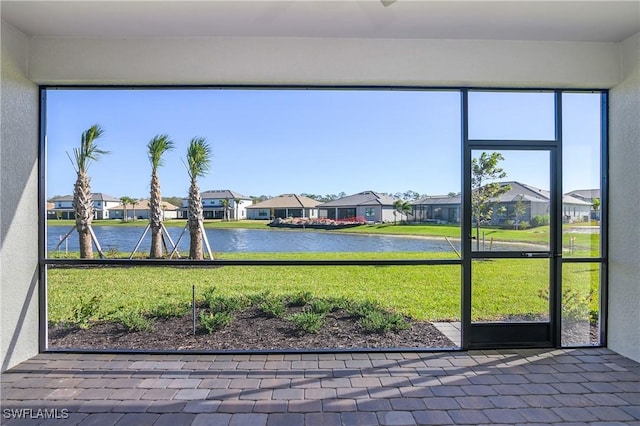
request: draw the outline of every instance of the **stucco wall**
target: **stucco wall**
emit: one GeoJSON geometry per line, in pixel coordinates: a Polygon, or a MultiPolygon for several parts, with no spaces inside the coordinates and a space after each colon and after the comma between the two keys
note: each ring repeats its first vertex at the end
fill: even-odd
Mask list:
{"type": "Polygon", "coordinates": [[[38,353],[38,232],[37,195],[38,121],[38,91],[36,86],[26,78],[28,41],[24,35],[3,22],[1,30],[2,49],[1,78],[0,198],[0,292],[0,351],[2,371],[38,353]]]}
{"type": "Polygon", "coordinates": [[[252,38],[114,39],[79,39],[35,38],[30,45],[30,78],[37,83],[132,84],[285,84],[368,85],[487,86],[598,88],[611,87],[619,82],[620,74],[619,52],[616,43],[543,42],[458,40],[252,38]]]}
{"type": "Polygon", "coordinates": [[[619,353],[640,362],[640,264],[638,260],[640,253],[640,222],[638,218],[640,209],[640,32],[622,43],[623,82],[610,91],[610,148],[609,152],[610,178],[609,184],[610,198],[609,203],[610,231],[609,311],[608,346],[619,353]]]}

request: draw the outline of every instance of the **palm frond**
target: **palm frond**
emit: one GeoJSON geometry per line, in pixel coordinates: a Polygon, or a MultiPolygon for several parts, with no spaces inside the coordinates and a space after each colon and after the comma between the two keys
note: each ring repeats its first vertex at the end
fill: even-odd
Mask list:
{"type": "Polygon", "coordinates": [[[99,148],[95,142],[104,132],[100,126],[95,124],[81,134],[80,148],[73,148],[74,159],[75,161],[74,166],[77,172],[86,172],[91,160],[95,161],[102,155],[108,154],[110,152],[99,148]]]}
{"type": "Polygon", "coordinates": [[[204,176],[210,169],[210,164],[212,156],[212,151],[205,138],[198,137],[194,137],[190,142],[187,152],[187,166],[189,175],[191,179],[204,176]]]}
{"type": "Polygon", "coordinates": [[[152,170],[157,170],[157,168],[163,165],[162,156],[165,152],[173,149],[175,145],[173,141],[165,134],[160,135],[156,135],[153,139],[151,139],[147,145],[148,151],[148,155],[152,166],[152,170]]]}

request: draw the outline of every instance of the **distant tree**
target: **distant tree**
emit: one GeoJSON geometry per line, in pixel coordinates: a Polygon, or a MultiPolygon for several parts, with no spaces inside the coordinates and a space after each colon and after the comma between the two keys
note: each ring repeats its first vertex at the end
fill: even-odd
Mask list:
{"type": "Polygon", "coordinates": [[[454,197],[458,195],[458,194],[454,192],[450,192],[446,195],[449,197],[454,197]]]}
{"type": "Polygon", "coordinates": [[[133,221],[137,220],[136,213],[136,206],[139,200],[139,199],[134,198],[130,198],[130,205],[131,203],[133,213],[132,214],[132,219],[133,221]]]}
{"type": "Polygon", "coordinates": [[[126,221],[128,220],[128,211],[127,207],[128,205],[133,203],[133,201],[131,197],[125,196],[123,196],[119,199],[123,205],[123,220],[126,221]]]}
{"type": "Polygon", "coordinates": [[[252,204],[256,204],[260,202],[265,201],[273,197],[266,195],[262,194],[264,195],[257,196],[253,196],[249,197],[252,199],[252,204]]]}
{"type": "Polygon", "coordinates": [[[394,224],[398,223],[397,222],[397,213],[400,213],[401,222],[404,214],[408,217],[408,214],[411,213],[412,209],[412,205],[407,201],[400,199],[399,199],[394,202],[393,207],[394,205],[394,224]]]}
{"type": "Polygon", "coordinates": [[[223,208],[223,221],[229,221],[229,216],[230,200],[226,198],[220,202],[223,208]]]}
{"type": "Polygon", "coordinates": [[[524,196],[523,194],[519,194],[515,203],[514,208],[514,225],[515,229],[519,229],[519,224],[520,220],[524,215],[526,212],[526,206],[524,203],[524,196]]]}
{"type": "Polygon", "coordinates": [[[162,201],[163,201],[177,207],[182,207],[182,197],[172,196],[170,197],[162,197],[162,201]]]}
{"type": "Polygon", "coordinates": [[[479,251],[479,231],[481,223],[486,220],[490,220],[492,216],[493,208],[497,201],[496,198],[510,190],[510,185],[501,185],[497,180],[505,178],[507,174],[502,168],[498,167],[499,162],[505,160],[501,153],[495,152],[489,154],[483,151],[479,158],[473,158],[471,168],[471,200],[472,214],[475,221],[476,229],[476,247],[479,251]]]}
{"type": "Polygon", "coordinates": [[[102,136],[103,130],[99,125],[95,124],[81,134],[80,148],[73,148],[73,158],[69,157],[77,174],[77,178],[74,186],[73,201],[73,206],[75,218],[75,225],[79,238],[80,258],[93,258],[93,249],[92,244],[91,229],[94,211],[90,182],[90,178],[87,173],[91,161],[96,161],[103,155],[110,152],[100,149],[95,141],[102,136]]]}
{"type": "Polygon", "coordinates": [[[235,212],[235,221],[239,221],[239,213],[240,201],[242,200],[234,198],[233,200],[234,204],[235,212]]]}
{"type": "Polygon", "coordinates": [[[421,198],[421,194],[415,191],[411,190],[408,190],[404,192],[402,198],[406,200],[410,200],[413,201],[417,200],[421,198]]]}
{"type": "Polygon", "coordinates": [[[189,190],[188,207],[188,223],[190,234],[190,258],[199,260],[203,259],[203,240],[202,231],[203,213],[202,202],[198,185],[197,178],[205,176],[209,172],[212,155],[211,149],[204,138],[194,137],[190,142],[187,152],[187,170],[191,182],[189,190]]]}
{"type": "Polygon", "coordinates": [[[151,230],[151,239],[150,258],[161,258],[163,253],[162,238],[162,225],[163,215],[162,200],[160,188],[160,183],[157,172],[159,167],[163,165],[162,157],[164,153],[174,148],[174,144],[167,134],[158,135],[151,139],[147,145],[149,160],[151,164],[151,177],[150,188],[149,211],[149,223],[151,230]]]}

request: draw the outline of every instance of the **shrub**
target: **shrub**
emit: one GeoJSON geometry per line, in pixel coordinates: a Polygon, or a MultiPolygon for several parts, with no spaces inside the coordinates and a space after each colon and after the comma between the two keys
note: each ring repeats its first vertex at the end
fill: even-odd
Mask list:
{"type": "Polygon", "coordinates": [[[284,302],[282,298],[274,297],[267,297],[259,306],[259,308],[262,313],[269,317],[274,318],[282,317],[286,311],[286,307],[284,302]]]}
{"type": "Polygon", "coordinates": [[[395,313],[390,313],[378,310],[370,312],[359,320],[359,324],[364,328],[366,332],[373,333],[384,334],[391,331],[397,331],[410,328],[410,324],[406,322],[402,315],[395,313]]]}
{"type": "Polygon", "coordinates": [[[79,301],[77,305],[73,308],[73,312],[72,317],[74,323],[80,328],[85,329],[89,327],[89,323],[91,318],[95,316],[98,309],[98,305],[100,301],[100,296],[95,295],[90,298],[86,300],[81,296],[79,301]]]}
{"type": "Polygon", "coordinates": [[[310,308],[311,312],[324,315],[333,310],[334,306],[331,302],[324,299],[313,299],[310,303],[310,308]]]}
{"type": "Polygon", "coordinates": [[[363,317],[366,316],[372,312],[379,311],[383,309],[381,307],[377,302],[373,301],[365,301],[361,302],[356,302],[346,306],[346,310],[352,315],[359,317],[363,317]]]}
{"type": "Polygon", "coordinates": [[[131,332],[138,331],[146,331],[151,329],[152,325],[150,321],[144,316],[140,313],[135,311],[120,311],[115,314],[115,318],[117,322],[121,324],[125,327],[127,331],[131,332]]]}
{"type": "Polygon", "coordinates": [[[269,290],[261,292],[251,294],[247,296],[248,302],[251,305],[255,306],[259,305],[264,302],[264,301],[270,297],[270,292],[269,290]]]}
{"type": "Polygon", "coordinates": [[[201,326],[210,334],[220,329],[225,327],[231,323],[233,316],[228,312],[221,312],[213,313],[201,311],[199,315],[199,321],[201,326]]]}
{"type": "Polygon", "coordinates": [[[248,299],[244,298],[240,296],[231,296],[211,295],[206,301],[207,305],[212,312],[225,312],[230,313],[235,311],[240,310],[248,306],[248,299]]]}
{"type": "Polygon", "coordinates": [[[504,229],[513,229],[514,227],[514,221],[509,219],[508,219],[504,221],[502,227],[504,229]]]}
{"type": "Polygon", "coordinates": [[[518,227],[521,230],[525,230],[529,228],[530,226],[529,222],[527,221],[520,221],[518,227]]]}
{"type": "Polygon", "coordinates": [[[531,222],[531,226],[534,227],[544,226],[549,225],[550,221],[550,216],[548,215],[536,215],[532,218],[531,222]]]}
{"type": "Polygon", "coordinates": [[[324,316],[320,314],[308,311],[294,314],[287,317],[286,319],[294,323],[298,330],[308,333],[317,333],[322,327],[324,323],[324,316]]]}
{"type": "Polygon", "coordinates": [[[150,310],[149,315],[154,318],[168,318],[181,317],[185,315],[189,312],[189,305],[185,303],[171,303],[167,302],[154,307],[150,310]]]}
{"type": "Polygon", "coordinates": [[[307,291],[301,291],[294,295],[289,298],[288,305],[294,307],[301,307],[307,305],[311,301],[313,297],[311,292],[307,291]]]}

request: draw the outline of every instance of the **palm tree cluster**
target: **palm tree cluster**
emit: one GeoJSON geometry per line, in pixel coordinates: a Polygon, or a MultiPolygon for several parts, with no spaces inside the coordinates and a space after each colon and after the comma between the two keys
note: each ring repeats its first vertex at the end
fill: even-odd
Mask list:
{"type": "MultiPolygon", "coordinates": [[[[87,172],[90,163],[99,159],[101,155],[110,153],[99,148],[96,140],[105,133],[99,125],[95,124],[82,133],[80,147],[73,149],[73,158],[69,156],[77,175],[73,197],[73,206],[76,219],[75,227],[78,232],[81,258],[93,258],[92,235],[93,203],[89,176],[87,172]]],[[[191,240],[189,257],[193,259],[203,259],[203,217],[202,204],[197,179],[206,175],[210,169],[212,150],[204,137],[193,137],[187,149],[186,160],[187,171],[190,178],[190,185],[188,201],[188,225],[191,240]]],[[[163,212],[158,170],[163,164],[163,155],[174,148],[175,144],[167,134],[161,134],[153,137],[147,144],[148,156],[151,166],[150,198],[149,203],[149,226],[152,232],[151,245],[149,258],[161,258],[163,254],[162,224],[163,212]]],[[[124,218],[127,219],[127,204],[134,208],[138,200],[121,196],[120,200],[124,207],[124,218]]]]}

